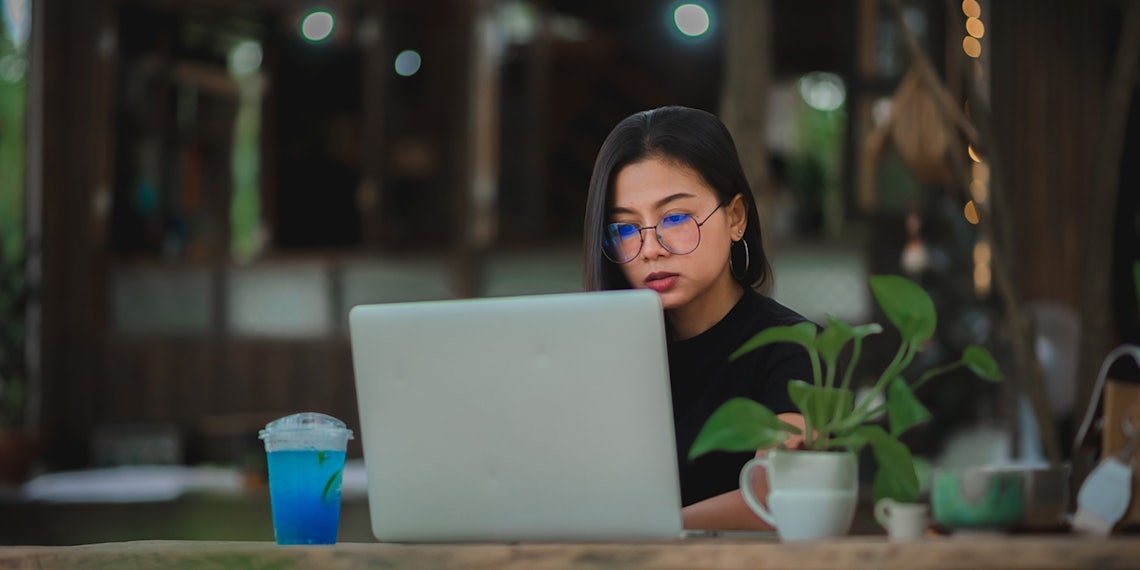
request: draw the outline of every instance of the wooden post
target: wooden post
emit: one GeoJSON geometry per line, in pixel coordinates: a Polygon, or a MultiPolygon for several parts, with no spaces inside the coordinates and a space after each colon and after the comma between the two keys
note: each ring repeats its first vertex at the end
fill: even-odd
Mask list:
{"type": "Polygon", "coordinates": [[[727,0],[724,9],[726,26],[725,77],[720,107],[720,117],[733,135],[744,171],[760,210],[762,227],[766,226],[768,209],[764,206],[769,194],[768,152],[766,138],[766,117],[772,65],[771,1],[767,0],[727,0]]]}
{"type": "Polygon", "coordinates": [[[42,341],[42,305],[40,292],[43,279],[43,242],[44,94],[45,66],[44,47],[44,1],[32,3],[30,44],[27,88],[26,129],[25,236],[25,276],[29,292],[26,319],[25,373],[26,383],[24,428],[34,437],[39,435],[41,428],[40,421],[43,398],[41,383],[42,341]]]}
{"type": "MultiPolygon", "coordinates": [[[[1132,96],[1140,70],[1140,0],[1131,0],[1124,9],[1124,19],[1115,56],[1105,90],[1102,118],[1093,169],[1089,177],[1093,183],[1085,198],[1087,202],[1083,226],[1084,255],[1080,275],[1082,333],[1077,371],[1077,414],[1082,413],[1087,407],[1101,362],[1110,350],[1113,336],[1112,326],[1111,287],[1113,223],[1120,186],[1120,169],[1132,96]]],[[[1085,458],[1074,457],[1074,481],[1081,481],[1091,467],[1085,458]]]]}
{"type": "Polygon", "coordinates": [[[362,46],[361,141],[360,181],[356,196],[359,214],[361,218],[362,241],[366,248],[375,249],[381,246],[383,239],[383,192],[384,138],[384,96],[386,89],[389,55],[381,38],[385,25],[392,25],[384,19],[386,3],[378,2],[362,3],[362,22],[360,32],[362,46]]]}
{"type": "Polygon", "coordinates": [[[498,168],[499,154],[499,61],[501,50],[495,31],[491,10],[493,3],[489,0],[474,0],[470,9],[470,43],[471,47],[467,85],[468,89],[467,126],[465,136],[466,176],[461,186],[464,190],[457,209],[463,230],[458,237],[457,251],[460,270],[456,289],[460,297],[470,297],[479,294],[484,254],[495,239],[497,231],[498,168]]]}

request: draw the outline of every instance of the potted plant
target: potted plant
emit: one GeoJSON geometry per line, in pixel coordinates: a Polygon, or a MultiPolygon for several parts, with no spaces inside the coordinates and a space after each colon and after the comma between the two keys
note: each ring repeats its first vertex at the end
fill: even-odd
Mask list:
{"type": "Polygon", "coordinates": [[[766,329],[746,342],[729,357],[734,359],[761,346],[779,342],[791,342],[803,346],[809,354],[813,373],[810,380],[795,379],[788,385],[789,396],[804,418],[805,431],[781,420],[770,410],[751,399],[739,398],[726,402],[709,417],[688,453],[690,460],[711,451],[750,451],[772,448],[780,449],[789,435],[803,435],[803,450],[772,454],[780,457],[752,460],[742,473],[742,490],[748,500],[747,473],[756,461],[768,470],[769,488],[819,486],[853,494],[846,524],[831,525],[844,535],[849,527],[858,485],[854,459],[861,449],[869,445],[877,465],[873,486],[874,502],[887,498],[901,504],[918,501],[919,483],[912,454],[899,438],[906,430],[931,418],[931,414],[915,396],[915,390],[939,375],[964,367],[984,379],[996,382],[1004,379],[992,355],[979,345],[969,346],[957,361],[925,371],[911,382],[902,375],[936,330],[936,314],[932,300],[922,288],[904,277],[880,274],[869,279],[871,293],[887,318],[899,331],[900,344],[894,357],[880,373],[864,397],[857,402],[851,380],[862,351],[864,338],[884,330],[877,322],[855,327],[830,316],[822,329],[810,322],[766,329]],[[839,370],[839,357],[850,344],[852,349],[844,370],[839,370]],[[885,413],[889,430],[880,425],[879,418],[885,413]],[[784,475],[774,472],[777,468],[785,471],[784,475]]]}

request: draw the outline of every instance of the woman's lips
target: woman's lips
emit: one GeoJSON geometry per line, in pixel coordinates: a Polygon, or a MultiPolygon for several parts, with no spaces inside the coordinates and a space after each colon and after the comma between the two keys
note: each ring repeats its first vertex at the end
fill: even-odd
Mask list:
{"type": "Polygon", "coordinates": [[[669,290],[675,285],[679,278],[677,274],[659,272],[650,274],[645,280],[646,287],[657,292],[663,292],[669,290]]]}

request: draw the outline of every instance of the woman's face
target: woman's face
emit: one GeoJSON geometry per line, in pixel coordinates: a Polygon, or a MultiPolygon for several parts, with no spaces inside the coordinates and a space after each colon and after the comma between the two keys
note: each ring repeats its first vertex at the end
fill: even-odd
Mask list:
{"type": "Polygon", "coordinates": [[[718,210],[718,196],[693,169],[678,162],[660,158],[651,158],[622,167],[615,178],[607,223],[626,223],[641,227],[654,226],[679,219],[676,214],[691,216],[695,222],[704,222],[699,228],[699,244],[688,254],[671,253],[657,240],[654,228],[641,231],[642,247],[632,260],[619,266],[632,287],[652,289],[658,293],[666,311],[704,310],[721,311],[718,318],[734,304],[739,295],[740,287],[732,277],[729,265],[730,248],[733,241],[741,239],[746,225],[744,201],[740,195],[718,210]]]}

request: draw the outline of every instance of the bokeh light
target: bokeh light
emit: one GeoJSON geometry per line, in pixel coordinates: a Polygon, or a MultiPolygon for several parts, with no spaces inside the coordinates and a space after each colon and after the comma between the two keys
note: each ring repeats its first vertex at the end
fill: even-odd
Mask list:
{"type": "Polygon", "coordinates": [[[977,203],[985,203],[988,198],[988,186],[983,182],[979,180],[974,180],[970,182],[969,187],[970,194],[977,203]]]}
{"type": "Polygon", "coordinates": [[[990,174],[989,167],[983,162],[980,161],[972,165],[971,172],[972,178],[985,184],[989,184],[990,174]]]}
{"type": "Polygon", "coordinates": [[[395,60],[395,70],[398,75],[406,77],[412,76],[420,70],[422,63],[422,59],[419,53],[414,50],[404,50],[398,54],[395,60]]]}
{"type": "Polygon", "coordinates": [[[798,81],[798,88],[802,98],[812,108],[822,111],[834,111],[843,106],[846,96],[844,83],[838,75],[828,72],[813,72],[805,75],[798,81]]]}
{"type": "Polygon", "coordinates": [[[247,76],[257,72],[261,65],[263,57],[263,51],[259,42],[251,40],[245,40],[236,44],[230,51],[228,55],[228,68],[231,73],[236,76],[241,77],[247,76]]]}
{"type": "Polygon", "coordinates": [[[674,22],[678,30],[683,34],[690,37],[696,37],[701,36],[707,33],[710,27],[710,19],[709,14],[705,7],[694,3],[686,3],[675,8],[673,15],[674,22]]]}
{"type": "Polygon", "coordinates": [[[964,215],[966,219],[970,224],[975,225],[979,223],[978,215],[974,201],[970,199],[966,204],[964,208],[964,215]]]}
{"type": "Polygon", "coordinates": [[[980,57],[981,53],[981,45],[977,38],[970,36],[966,36],[963,40],[963,50],[969,57],[976,58],[980,57]]]}
{"type": "Polygon", "coordinates": [[[979,39],[983,37],[985,32],[985,28],[983,23],[980,19],[971,17],[966,20],[966,30],[969,35],[979,39]]]}
{"type": "Polygon", "coordinates": [[[962,9],[964,14],[969,18],[979,18],[981,14],[981,7],[977,0],[964,0],[962,3],[962,9]]]}
{"type": "Polygon", "coordinates": [[[302,21],[301,27],[301,31],[304,38],[313,42],[319,42],[327,39],[332,33],[335,23],[334,17],[330,12],[323,10],[317,10],[306,15],[302,21]]]}
{"type": "Polygon", "coordinates": [[[983,298],[987,296],[990,292],[992,287],[991,252],[988,242],[984,240],[980,240],[975,245],[973,253],[974,269],[973,273],[975,292],[978,297],[983,298]]]}

